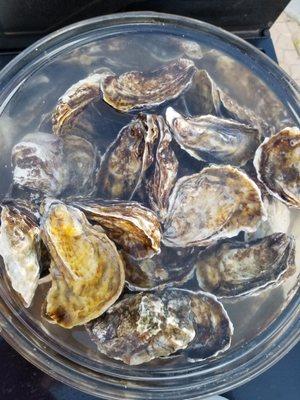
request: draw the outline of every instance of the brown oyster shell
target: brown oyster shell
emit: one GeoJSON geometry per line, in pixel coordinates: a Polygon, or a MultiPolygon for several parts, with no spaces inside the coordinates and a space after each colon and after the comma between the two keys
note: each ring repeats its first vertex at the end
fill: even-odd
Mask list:
{"type": "Polygon", "coordinates": [[[117,299],[121,294],[124,284],[124,265],[113,242],[109,239],[100,227],[96,228],[89,224],[82,212],[75,208],[62,203],[50,202],[47,206],[41,229],[41,234],[44,242],[47,246],[53,260],[50,271],[52,279],[52,285],[47,295],[46,302],[43,309],[44,315],[51,323],[55,323],[65,328],[71,328],[75,326],[84,324],[104,313],[117,299]]]}
{"type": "Polygon", "coordinates": [[[175,247],[198,246],[207,246],[222,238],[233,237],[241,231],[254,232],[261,220],[266,219],[260,192],[257,186],[247,175],[236,168],[228,166],[212,166],[205,168],[199,173],[180,178],[177,182],[170,197],[168,214],[164,224],[163,242],[166,246],[175,247]]]}
{"type": "Polygon", "coordinates": [[[150,210],[136,202],[106,202],[99,200],[74,202],[73,204],[84,212],[88,219],[94,223],[98,223],[102,227],[109,238],[119,245],[129,254],[136,259],[141,259],[151,257],[160,251],[160,243],[161,239],[160,224],[155,214],[150,210]]]}
{"type": "Polygon", "coordinates": [[[300,209],[300,130],[296,127],[291,128],[287,127],[275,135],[265,139],[256,152],[253,163],[257,172],[258,179],[263,183],[270,194],[290,206],[300,209]]]}
{"type": "Polygon", "coordinates": [[[146,108],[150,108],[175,98],[179,96],[190,84],[195,71],[195,67],[193,61],[183,58],[165,64],[160,68],[147,72],[141,72],[137,71],[127,72],[118,76],[112,75],[105,78],[101,86],[104,101],[119,111],[127,112],[133,109],[146,108]]]}
{"type": "Polygon", "coordinates": [[[90,103],[101,96],[101,89],[100,89],[102,80],[111,75],[111,71],[103,68],[104,69],[94,73],[74,84],[65,92],[63,96],[59,98],[58,103],[52,116],[53,133],[60,136],[68,132],[68,126],[76,116],[90,103]]]}
{"type": "Polygon", "coordinates": [[[198,282],[201,289],[212,293],[218,297],[232,297],[250,294],[261,290],[273,284],[278,283],[281,276],[287,269],[295,265],[295,239],[282,233],[275,233],[266,237],[246,243],[237,241],[233,242],[218,243],[212,246],[200,253],[196,265],[196,269],[198,282]]]}
{"type": "Polygon", "coordinates": [[[228,119],[218,117],[211,115],[205,115],[193,117],[186,117],[175,111],[171,106],[166,111],[166,120],[178,144],[193,157],[199,160],[224,164],[228,163],[234,165],[243,165],[252,159],[258,146],[260,145],[260,134],[256,128],[228,119]]]}
{"type": "Polygon", "coordinates": [[[156,151],[154,172],[152,177],[148,183],[148,188],[149,200],[151,207],[159,216],[162,221],[165,218],[168,207],[169,196],[176,179],[178,168],[178,161],[176,156],[170,145],[172,137],[167,125],[162,117],[158,116],[157,118],[157,122],[159,134],[159,140],[156,151]]]}
{"type": "Polygon", "coordinates": [[[208,358],[229,347],[232,333],[232,327],[226,312],[218,301],[209,295],[193,293],[188,291],[171,289],[155,293],[141,293],[129,296],[109,309],[105,315],[87,325],[87,329],[92,339],[97,345],[100,352],[111,358],[122,360],[125,364],[136,365],[148,362],[156,358],[167,356],[190,346],[194,355],[200,358],[208,358]]]}
{"type": "Polygon", "coordinates": [[[0,243],[0,253],[3,259],[6,272],[10,280],[12,288],[20,295],[25,307],[30,307],[38,282],[40,274],[40,252],[39,231],[38,223],[34,215],[30,212],[28,208],[20,207],[16,204],[2,205],[1,218],[0,243]]]}
{"type": "Polygon", "coordinates": [[[22,140],[13,147],[12,152],[13,182],[18,185],[23,186],[30,189],[39,191],[50,196],[55,196],[60,194],[66,187],[68,178],[68,172],[64,164],[63,145],[61,139],[51,134],[40,132],[25,135],[22,140]]]}
{"type": "Polygon", "coordinates": [[[117,199],[130,200],[141,183],[143,177],[153,160],[153,145],[158,135],[158,131],[156,123],[156,116],[149,114],[139,114],[135,119],[121,130],[115,140],[110,146],[103,157],[100,168],[98,178],[98,186],[100,196],[107,199],[117,199]]]}

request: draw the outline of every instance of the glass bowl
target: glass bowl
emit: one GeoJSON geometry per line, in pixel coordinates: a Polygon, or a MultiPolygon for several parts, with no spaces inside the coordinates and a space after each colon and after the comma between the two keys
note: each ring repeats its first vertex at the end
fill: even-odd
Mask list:
{"type": "MultiPolygon", "coordinates": [[[[88,393],[107,399],[200,399],[210,395],[227,391],[250,380],[271,366],[288,352],[299,338],[299,309],[300,217],[299,212],[292,211],[289,232],[296,236],[296,270],[278,286],[269,288],[256,295],[233,302],[222,301],[235,327],[232,346],[229,350],[215,358],[192,363],[176,356],[139,366],[128,366],[98,354],[95,346],[88,341],[86,334],[82,328],[66,331],[54,325],[50,325],[40,319],[40,310],[44,295],[43,286],[39,286],[32,307],[25,309],[10,288],[2,268],[0,284],[0,317],[1,335],[26,359],[56,379],[88,393]]],[[[36,124],[35,117],[43,115],[45,100],[37,94],[36,88],[48,90],[52,82],[43,80],[41,72],[52,66],[52,80],[59,85],[61,76],[66,89],[73,82],[77,73],[66,62],[80,48],[88,48],[91,43],[97,43],[115,35],[149,34],[172,35],[190,40],[197,41],[207,54],[213,49],[219,51],[218,68],[210,67],[210,74],[244,103],[249,103],[256,112],[264,114],[270,111],[263,108],[259,100],[274,99],[280,103],[284,113],[295,125],[299,125],[300,112],[299,103],[299,91],[295,83],[273,62],[258,50],[239,38],[223,30],[202,22],[179,16],[149,12],[134,12],[98,17],[69,26],[53,33],[26,49],[2,70],[0,76],[0,140],[4,141],[1,150],[2,161],[0,183],[0,191],[3,196],[7,190],[12,176],[9,163],[10,149],[14,140],[14,121],[19,120],[19,136],[24,134],[24,127],[36,124]],[[231,68],[224,60],[233,60],[240,72],[238,79],[231,68]],[[245,92],[243,77],[251,77],[245,92]],[[260,93],[256,93],[257,81],[261,89],[260,93]]],[[[85,57],[76,59],[81,63],[87,63],[85,57]]],[[[92,70],[95,65],[87,65],[87,70],[92,70]]],[[[56,99],[65,91],[63,87],[56,99]]],[[[274,126],[279,129],[277,122],[275,117],[274,126]]],[[[205,54],[201,62],[205,63],[205,54]]]]}

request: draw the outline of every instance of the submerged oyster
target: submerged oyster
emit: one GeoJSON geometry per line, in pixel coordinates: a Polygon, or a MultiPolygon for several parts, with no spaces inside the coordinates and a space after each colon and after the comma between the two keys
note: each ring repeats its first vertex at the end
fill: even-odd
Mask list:
{"type": "Polygon", "coordinates": [[[291,128],[286,128],[269,138],[266,138],[257,150],[253,163],[257,172],[258,179],[263,182],[268,192],[288,205],[293,207],[300,208],[300,130],[296,127],[291,128]]]}
{"type": "Polygon", "coordinates": [[[248,294],[259,290],[277,282],[284,272],[290,267],[295,266],[295,243],[294,238],[288,236],[283,233],[275,233],[264,238],[255,240],[249,243],[241,242],[220,243],[212,246],[200,253],[196,265],[197,279],[201,288],[214,294],[218,297],[230,297],[248,294]]]}
{"type": "Polygon", "coordinates": [[[65,135],[65,129],[75,116],[81,112],[89,103],[98,98],[100,98],[101,92],[101,84],[104,79],[111,74],[111,71],[107,69],[103,69],[98,71],[79,81],[72,85],[59,100],[52,117],[53,131],[56,135],[65,135]]]}
{"type": "Polygon", "coordinates": [[[108,237],[123,248],[125,252],[137,259],[147,258],[152,256],[160,251],[160,239],[161,241],[160,225],[156,215],[150,210],[135,202],[106,202],[99,200],[92,200],[89,202],[74,202],[74,205],[84,211],[88,219],[99,224],[105,231],[108,237]]]}
{"type": "Polygon", "coordinates": [[[114,75],[108,76],[103,80],[101,87],[104,101],[116,109],[125,112],[135,109],[144,108],[150,108],[177,97],[190,85],[193,76],[195,72],[195,67],[193,61],[181,58],[177,60],[170,62],[155,70],[147,72],[134,71],[125,73],[119,76],[114,75]]]}
{"type": "Polygon", "coordinates": [[[50,252],[53,262],[50,271],[52,279],[52,285],[47,295],[44,311],[44,315],[51,322],[66,328],[71,328],[77,325],[81,325],[97,317],[107,310],[117,299],[121,294],[124,284],[124,269],[123,262],[114,244],[106,235],[100,227],[94,227],[88,223],[83,213],[77,209],[60,203],[51,202],[47,205],[41,230],[42,237],[50,252]]]}
{"type": "Polygon", "coordinates": [[[166,120],[178,144],[192,156],[199,160],[220,163],[228,163],[236,165],[243,165],[248,161],[253,158],[255,152],[260,143],[260,135],[257,129],[229,119],[225,119],[209,115],[193,117],[185,117],[178,113],[173,108],[169,107],[166,112],[166,120]]]}
{"type": "Polygon", "coordinates": [[[109,309],[105,315],[87,325],[87,329],[92,339],[97,345],[100,352],[111,358],[122,360],[126,364],[135,365],[142,364],[156,358],[170,355],[181,349],[185,349],[190,343],[198,355],[204,358],[214,355],[229,345],[232,332],[230,321],[221,304],[211,297],[201,293],[197,294],[181,290],[167,290],[156,294],[150,293],[131,295],[109,309]]]}
{"type": "Polygon", "coordinates": [[[145,173],[153,161],[153,146],[158,134],[155,115],[147,114],[139,114],[135,119],[121,130],[118,135],[105,154],[101,163],[98,179],[99,194],[103,197],[109,199],[121,199],[126,200],[131,199],[140,184],[145,173]]]}
{"type": "Polygon", "coordinates": [[[13,147],[12,152],[13,180],[15,184],[26,187],[30,189],[39,191],[47,195],[52,196],[60,194],[66,186],[68,177],[67,169],[65,167],[63,158],[63,144],[61,139],[51,134],[39,132],[26,135],[22,140],[13,147]]]}
{"type": "Polygon", "coordinates": [[[15,205],[2,205],[1,220],[0,243],[0,253],[3,258],[5,269],[13,288],[21,297],[26,308],[30,306],[37,286],[40,274],[40,258],[39,235],[39,228],[35,217],[31,214],[29,210],[15,205]]]}
{"type": "Polygon", "coordinates": [[[264,210],[259,189],[247,175],[236,168],[229,166],[211,166],[204,169],[199,173],[183,177],[178,180],[170,197],[168,213],[164,226],[163,243],[167,246],[173,247],[200,246],[207,246],[222,238],[233,237],[241,231],[251,232],[255,230],[261,220],[265,219],[264,210]]]}
{"type": "Polygon", "coordinates": [[[149,201],[153,210],[160,216],[161,220],[165,218],[168,206],[169,196],[176,179],[178,168],[178,161],[174,151],[169,147],[172,140],[171,134],[163,118],[159,116],[157,118],[157,122],[159,134],[159,142],[156,151],[154,175],[148,184],[149,201]]]}
{"type": "Polygon", "coordinates": [[[72,135],[69,135],[63,138],[64,154],[64,161],[69,171],[69,174],[67,190],[69,190],[73,193],[78,193],[82,195],[90,194],[94,189],[96,173],[98,158],[98,154],[93,145],[88,141],[80,137],[72,135]]]}

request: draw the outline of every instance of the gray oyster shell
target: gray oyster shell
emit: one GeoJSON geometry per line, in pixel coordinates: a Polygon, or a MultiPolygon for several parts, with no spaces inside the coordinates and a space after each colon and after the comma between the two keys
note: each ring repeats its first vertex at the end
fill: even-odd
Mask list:
{"type": "Polygon", "coordinates": [[[260,143],[260,134],[257,129],[239,122],[210,115],[206,115],[194,117],[185,117],[177,112],[170,106],[166,111],[166,120],[178,144],[193,157],[199,160],[224,164],[228,163],[234,165],[242,166],[253,158],[256,150],[260,143]]]}
{"type": "Polygon", "coordinates": [[[102,159],[98,176],[98,181],[99,195],[104,198],[109,199],[115,199],[130,200],[140,185],[146,171],[153,161],[153,147],[158,135],[158,129],[156,123],[156,116],[149,114],[139,114],[134,120],[123,128],[119,133],[117,137],[107,150],[102,159]]]}
{"type": "Polygon", "coordinates": [[[97,345],[100,352],[111,358],[121,360],[128,365],[136,365],[148,362],[155,358],[167,356],[190,346],[195,355],[199,358],[208,358],[229,347],[232,333],[232,327],[228,317],[221,304],[214,298],[203,293],[194,293],[186,291],[173,289],[155,293],[141,293],[129,296],[108,310],[105,315],[87,325],[87,329],[92,339],[97,345]]]}
{"type": "Polygon", "coordinates": [[[10,280],[12,288],[20,295],[25,307],[30,307],[33,298],[37,287],[40,274],[40,243],[39,238],[40,232],[38,222],[28,208],[20,207],[16,204],[2,205],[1,218],[0,243],[0,253],[2,257],[7,275],[10,280]]]}
{"type": "Polygon", "coordinates": [[[145,72],[134,71],[128,72],[118,76],[113,74],[105,78],[102,83],[101,88],[103,95],[103,100],[119,111],[127,112],[133,109],[149,108],[163,103],[169,100],[177,97],[190,85],[193,76],[196,70],[192,60],[181,58],[165,64],[161,67],[151,71],[145,72]]]}
{"type": "Polygon", "coordinates": [[[174,247],[207,246],[222,238],[233,237],[241,231],[254,232],[261,221],[266,218],[260,192],[257,186],[247,175],[236,168],[228,166],[212,166],[205,168],[199,173],[180,178],[177,182],[170,197],[168,214],[164,223],[163,242],[166,246],[174,247]]]}
{"type": "Polygon", "coordinates": [[[270,137],[265,139],[256,152],[253,163],[257,173],[258,178],[264,185],[270,194],[289,206],[300,209],[300,130],[296,127],[291,128],[287,127],[278,133],[270,137]]]}
{"type": "Polygon", "coordinates": [[[201,252],[196,263],[196,272],[199,285],[201,289],[212,293],[218,297],[232,297],[250,294],[259,291],[268,286],[279,282],[280,278],[286,270],[295,266],[295,239],[282,233],[275,233],[269,236],[246,243],[244,242],[232,242],[218,243],[201,252]]]}

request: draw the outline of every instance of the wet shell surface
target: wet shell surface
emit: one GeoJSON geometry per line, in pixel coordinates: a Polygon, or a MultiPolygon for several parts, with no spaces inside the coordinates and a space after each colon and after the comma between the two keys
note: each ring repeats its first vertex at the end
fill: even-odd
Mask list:
{"type": "Polygon", "coordinates": [[[256,150],[260,143],[260,135],[257,129],[247,125],[228,119],[218,117],[211,115],[206,115],[194,117],[186,117],[178,113],[170,106],[166,112],[166,120],[178,144],[193,157],[199,160],[224,164],[229,163],[235,165],[243,165],[248,161],[253,158],[256,150]]]}
{"type": "Polygon", "coordinates": [[[88,219],[94,223],[98,223],[104,230],[109,238],[122,247],[122,249],[136,259],[149,258],[160,251],[160,243],[161,239],[160,224],[155,213],[136,202],[106,202],[99,200],[92,200],[88,202],[74,202],[74,205],[82,210],[88,219]]]}
{"type": "Polygon", "coordinates": [[[127,72],[118,76],[113,74],[105,78],[101,86],[104,101],[119,111],[127,112],[133,109],[148,108],[161,104],[180,95],[190,84],[193,76],[196,70],[192,60],[181,58],[165,64],[160,68],[147,72],[141,72],[137,71],[127,72]]]}
{"type": "Polygon", "coordinates": [[[272,284],[277,283],[284,272],[289,268],[293,268],[295,264],[295,242],[293,238],[282,233],[275,233],[269,236],[246,243],[244,242],[231,242],[219,243],[210,247],[199,254],[196,264],[196,269],[197,277],[200,288],[214,294],[218,297],[231,297],[249,294],[256,292],[272,284]]]}
{"type": "Polygon", "coordinates": [[[10,280],[12,287],[20,296],[25,306],[30,307],[37,286],[40,274],[40,265],[39,228],[35,217],[26,209],[11,205],[2,205],[1,220],[0,243],[0,253],[3,259],[6,272],[10,280]]]}
{"type": "Polygon", "coordinates": [[[50,323],[55,323],[65,328],[71,328],[77,325],[82,325],[99,316],[103,313],[117,300],[121,293],[124,285],[124,265],[113,242],[108,238],[101,228],[90,225],[81,211],[77,209],[58,202],[48,202],[41,230],[42,239],[48,248],[53,261],[50,269],[52,284],[46,298],[46,302],[43,309],[44,315],[50,323]]]}
{"type": "Polygon", "coordinates": [[[134,120],[123,128],[119,133],[117,137],[107,150],[102,160],[99,173],[98,180],[99,195],[107,199],[117,199],[130,200],[141,183],[143,177],[153,160],[153,146],[158,135],[158,131],[156,123],[156,116],[148,114],[139,114],[134,120]]]}
{"type": "Polygon", "coordinates": [[[296,127],[284,129],[275,135],[265,139],[256,152],[253,163],[257,172],[258,179],[263,183],[270,194],[290,206],[300,209],[300,130],[296,127]]]}
{"type": "Polygon", "coordinates": [[[122,360],[125,364],[136,365],[148,362],[156,358],[170,355],[191,345],[196,356],[200,358],[208,358],[229,347],[232,333],[232,326],[222,306],[216,299],[202,293],[193,293],[188,291],[171,289],[161,292],[130,295],[109,309],[105,315],[87,325],[87,329],[92,339],[97,345],[100,352],[111,358],[122,360]]]}
{"type": "Polygon", "coordinates": [[[204,169],[199,173],[183,177],[178,180],[170,197],[168,214],[164,224],[163,242],[166,246],[175,247],[198,246],[207,246],[222,238],[233,237],[241,231],[254,232],[261,220],[266,218],[259,189],[256,185],[247,175],[236,168],[229,166],[211,166],[204,169]]]}

